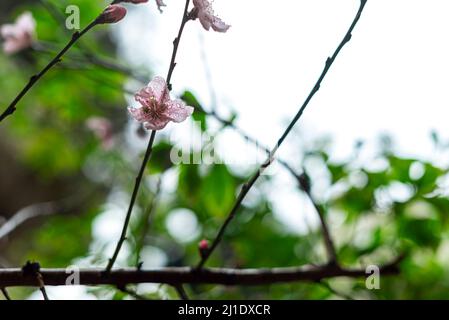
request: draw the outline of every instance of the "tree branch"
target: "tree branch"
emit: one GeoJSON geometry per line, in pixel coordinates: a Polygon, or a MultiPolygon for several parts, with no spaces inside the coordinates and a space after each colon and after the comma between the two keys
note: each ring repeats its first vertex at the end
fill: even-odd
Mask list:
{"type": "Polygon", "coordinates": [[[136,265],[139,269],[143,263],[140,258],[141,258],[141,251],[145,244],[145,239],[149,231],[151,224],[153,214],[157,207],[160,194],[161,190],[162,178],[159,178],[156,188],[150,203],[148,207],[145,211],[143,219],[143,225],[140,237],[138,239],[136,242],[136,265]]]}
{"type": "Polygon", "coordinates": [[[29,81],[22,90],[10,104],[6,109],[0,116],[0,122],[6,118],[14,113],[17,105],[20,101],[37,82],[52,68],[59,63],[66,52],[84,35],[90,30],[98,24],[97,18],[85,28],[79,32],[75,32],[72,36],[71,40],[68,43],[40,72],[32,76],[29,81]]]}
{"type": "Polygon", "coordinates": [[[316,202],[311,192],[311,184],[310,179],[307,173],[304,168],[302,175],[298,178],[298,182],[301,189],[308,197],[310,201],[314,207],[319,219],[324,240],[326,251],[328,256],[329,264],[337,265],[338,263],[337,255],[335,245],[333,240],[328,226],[326,221],[325,214],[323,207],[316,202]]]}
{"type": "Polygon", "coordinates": [[[0,288],[0,290],[4,296],[6,300],[11,300],[11,298],[8,292],[5,288],[0,288]]]}
{"type": "Polygon", "coordinates": [[[172,87],[171,86],[171,78],[172,76],[177,63],[176,62],[176,58],[180,42],[184,28],[186,24],[189,20],[188,9],[190,4],[190,0],[186,0],[182,21],[179,29],[177,37],[174,39],[173,44],[173,50],[170,64],[168,72],[166,79],[167,85],[170,91],[171,91],[172,87]]]}
{"type": "Polygon", "coordinates": [[[175,284],[173,286],[177,292],[181,300],[189,300],[189,298],[182,284],[175,284]]]}
{"type": "Polygon", "coordinates": [[[118,286],[117,288],[123,293],[127,294],[137,300],[149,300],[148,298],[144,296],[137,293],[136,291],[129,289],[125,286],[118,286]]]}
{"type": "MultiPolygon", "coordinates": [[[[179,284],[213,284],[229,286],[249,286],[306,281],[316,282],[324,279],[337,277],[362,278],[368,275],[365,269],[347,269],[326,265],[321,267],[313,267],[303,268],[299,267],[263,269],[237,269],[215,268],[205,268],[200,270],[188,267],[171,267],[159,269],[141,270],[135,268],[113,270],[106,275],[102,268],[90,269],[80,269],[80,285],[114,285],[118,287],[122,287],[128,284],[149,283],[162,283],[170,285],[179,284]]],[[[4,287],[27,286],[38,286],[36,278],[24,275],[21,269],[0,269],[0,286],[4,287]]],[[[45,280],[45,286],[65,286],[67,277],[71,275],[64,269],[41,269],[40,273],[45,280]]],[[[397,259],[391,263],[379,268],[381,276],[399,274],[399,264],[402,259],[397,259]]]]}
{"type": "Polygon", "coordinates": [[[109,261],[105,271],[107,273],[109,273],[113,266],[117,258],[121,248],[126,238],[127,231],[131,216],[140,186],[146,166],[151,155],[155,138],[156,132],[157,131],[153,130],[150,137],[145,155],[138,174],[136,179],[133,191],[127,213],[125,219],[120,237],[112,257],[109,261]]]}
{"type": "Polygon", "coordinates": [[[271,150],[267,159],[259,168],[256,173],[252,176],[248,182],[244,184],[238,196],[236,201],[227,218],[224,222],[210,248],[202,257],[196,268],[201,269],[207,261],[210,256],[214,251],[221,241],[226,230],[231,221],[233,220],[246,196],[255,183],[266,169],[270,166],[278,149],[283,143],[295,125],[301,117],[310,102],[314,96],[319,90],[322,82],[342,49],[351,39],[352,33],[360,18],[366,4],[367,0],[360,0],[360,7],[352,23],[344,37],[332,56],[327,59],[323,70],[316,83],[303,104],[278,141],[275,147],[271,150]]]}

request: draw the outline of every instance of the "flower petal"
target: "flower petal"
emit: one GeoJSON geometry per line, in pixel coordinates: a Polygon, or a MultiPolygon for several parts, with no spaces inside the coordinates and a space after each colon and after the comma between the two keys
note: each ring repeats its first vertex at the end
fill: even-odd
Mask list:
{"type": "Polygon", "coordinates": [[[165,79],[159,76],[156,76],[148,85],[147,87],[155,98],[159,103],[162,103],[170,99],[169,94],[169,92],[165,79]]]}
{"type": "Polygon", "coordinates": [[[148,117],[146,113],[143,110],[143,108],[138,108],[128,107],[128,110],[132,117],[136,120],[140,122],[144,122],[147,121],[148,117]]]}
{"type": "Polygon", "coordinates": [[[172,121],[177,123],[182,122],[188,118],[193,112],[194,108],[190,106],[186,106],[186,105],[183,101],[179,100],[174,100],[167,103],[167,108],[164,113],[166,117],[167,117],[172,121]]]}
{"type": "Polygon", "coordinates": [[[33,17],[31,12],[27,11],[20,15],[17,20],[16,24],[18,28],[27,33],[31,35],[33,35],[35,31],[36,27],[36,22],[33,17]]]}
{"type": "Polygon", "coordinates": [[[141,105],[146,107],[150,107],[150,100],[155,97],[154,96],[151,90],[147,87],[143,88],[136,93],[134,97],[136,101],[140,103],[141,105]]]}
{"type": "Polygon", "coordinates": [[[6,39],[12,37],[17,37],[18,30],[17,29],[14,25],[10,24],[4,24],[6,25],[2,25],[0,29],[0,33],[2,37],[2,38],[6,39]]]}
{"type": "Polygon", "coordinates": [[[211,26],[214,31],[221,32],[226,32],[230,27],[230,25],[228,25],[221,20],[221,19],[217,17],[213,17],[211,26]]]}
{"type": "Polygon", "coordinates": [[[211,22],[211,16],[203,11],[199,11],[198,16],[198,18],[200,22],[205,30],[209,31],[212,23],[211,22]]]}
{"type": "Polygon", "coordinates": [[[149,130],[159,130],[163,129],[167,125],[170,120],[171,119],[154,119],[150,122],[146,122],[144,123],[144,127],[149,130]]]}
{"type": "Polygon", "coordinates": [[[193,2],[194,6],[200,10],[200,11],[205,9],[209,7],[210,5],[208,1],[206,0],[193,0],[193,2]]]}

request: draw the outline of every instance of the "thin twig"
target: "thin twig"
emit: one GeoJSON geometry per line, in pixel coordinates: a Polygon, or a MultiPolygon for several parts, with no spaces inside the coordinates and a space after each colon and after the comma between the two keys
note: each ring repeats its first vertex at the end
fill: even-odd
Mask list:
{"type": "MultiPolygon", "coordinates": [[[[294,177],[299,184],[301,188],[307,196],[315,209],[319,218],[328,255],[329,263],[337,263],[337,259],[335,246],[331,237],[329,229],[325,220],[323,209],[315,200],[309,189],[311,189],[304,184],[305,169],[303,167],[303,174],[298,174],[294,168],[283,159],[277,158],[275,159],[294,177]]],[[[232,129],[247,141],[262,149],[268,154],[270,154],[270,149],[262,144],[255,138],[251,136],[244,131],[233,122],[225,119],[220,116],[214,111],[208,112],[201,108],[199,111],[211,116],[224,125],[232,129]]]]}
{"type": "Polygon", "coordinates": [[[66,52],[85,34],[99,23],[97,19],[96,19],[81,31],[73,34],[71,39],[65,47],[48,63],[46,67],[36,74],[31,77],[26,85],[0,116],[0,122],[4,120],[7,117],[13,114],[16,110],[16,106],[20,101],[37,82],[53,67],[59,63],[66,52]]]}
{"type": "Polygon", "coordinates": [[[201,269],[221,241],[224,234],[228,226],[235,216],[242,203],[249,191],[262,174],[271,164],[278,149],[282,144],[300,118],[315,94],[319,91],[321,84],[338,55],[342,49],[351,39],[352,32],[360,18],[367,1],[368,0],[361,0],[359,9],[349,29],[345,35],[342,41],[337,48],[332,57],[329,57],[321,74],[309,95],[278,141],[275,147],[271,150],[269,155],[265,162],[261,165],[257,171],[248,182],[244,184],[233,207],[224,222],[210,248],[202,257],[196,268],[201,269]]]}
{"type": "Polygon", "coordinates": [[[161,188],[162,179],[160,178],[157,183],[156,190],[151,201],[151,202],[145,212],[143,219],[143,223],[144,223],[140,237],[136,244],[136,266],[141,266],[142,262],[140,258],[141,252],[143,247],[145,243],[145,239],[149,231],[151,224],[151,219],[155,210],[156,210],[157,206],[158,199],[160,194],[161,188]]]}
{"type": "Polygon", "coordinates": [[[182,301],[183,300],[189,300],[189,298],[182,284],[175,284],[177,285],[173,285],[178,294],[182,301]]]}
{"type": "Polygon", "coordinates": [[[180,42],[184,28],[186,24],[190,19],[188,14],[188,10],[190,2],[190,0],[186,0],[185,8],[184,9],[182,21],[179,29],[177,37],[174,39],[173,44],[173,50],[170,64],[168,72],[166,79],[167,85],[170,91],[172,89],[171,84],[171,78],[172,76],[177,63],[176,62],[176,58],[180,42]]]}
{"type": "Polygon", "coordinates": [[[321,280],[316,283],[318,284],[325,288],[331,293],[346,300],[357,300],[347,294],[340,292],[335,289],[328,283],[325,281],[321,280]]]}
{"type": "MultiPolygon", "coordinates": [[[[80,50],[80,54],[73,54],[68,53],[65,57],[75,62],[87,64],[105,69],[111,71],[116,72],[131,78],[141,83],[147,83],[148,79],[136,73],[131,69],[125,66],[116,63],[110,59],[102,57],[101,58],[89,52],[87,48],[86,49],[78,45],[80,50]]],[[[45,54],[50,55],[54,55],[54,50],[50,49],[48,43],[40,42],[35,42],[32,47],[34,51],[45,54]]],[[[65,63],[67,66],[68,64],[66,61],[65,63]]]]}
{"type": "MultiPolygon", "coordinates": [[[[87,269],[81,269],[79,273],[80,285],[109,285],[122,286],[127,284],[150,283],[161,283],[170,285],[177,284],[216,284],[228,286],[249,286],[307,281],[314,282],[322,279],[340,277],[363,278],[368,275],[365,268],[351,269],[326,265],[319,267],[295,267],[264,269],[238,269],[216,268],[204,268],[200,270],[189,267],[171,267],[148,270],[141,270],[134,268],[112,270],[109,274],[105,274],[103,268],[87,269]]],[[[36,278],[24,276],[22,269],[0,269],[0,282],[3,287],[22,286],[36,286],[36,278]]],[[[47,286],[65,286],[67,277],[66,269],[43,269],[39,271],[44,278],[47,286]]],[[[400,274],[399,264],[402,259],[396,259],[392,262],[379,267],[380,273],[383,276],[400,274]]]]}
{"type": "MultiPolygon", "coordinates": [[[[290,164],[284,160],[279,158],[275,158],[296,180],[299,184],[302,191],[306,194],[316,211],[320,221],[326,248],[328,255],[329,263],[333,264],[337,263],[337,257],[334,243],[330,234],[329,228],[327,225],[322,207],[316,202],[311,193],[310,187],[305,185],[304,177],[307,177],[304,167],[302,175],[296,172],[290,164]]],[[[268,154],[270,154],[270,149],[262,144],[255,138],[245,132],[232,121],[227,120],[218,115],[215,111],[208,112],[201,108],[199,111],[211,116],[224,125],[232,129],[247,141],[262,149],[268,154]]]]}
{"type": "Polygon", "coordinates": [[[300,187],[302,191],[306,194],[318,215],[324,240],[326,250],[328,257],[328,263],[333,265],[337,265],[338,263],[336,249],[334,242],[331,235],[330,230],[326,221],[325,212],[323,206],[319,205],[312,195],[311,191],[310,178],[304,168],[303,170],[303,174],[299,177],[298,182],[300,187]]]}
{"type": "Polygon", "coordinates": [[[107,266],[105,270],[106,274],[110,272],[117,258],[121,248],[126,238],[127,231],[131,216],[140,186],[146,166],[151,155],[155,138],[156,132],[154,129],[151,134],[145,155],[138,174],[136,178],[135,184],[126,216],[120,237],[116,247],[114,253],[107,266]]]}
{"type": "Polygon", "coordinates": [[[6,300],[11,300],[11,298],[8,292],[5,288],[0,288],[0,290],[4,296],[6,300]]]}
{"type": "Polygon", "coordinates": [[[118,289],[122,292],[129,295],[130,296],[137,300],[149,300],[148,298],[142,295],[141,295],[134,291],[129,289],[125,286],[117,286],[118,289]]]}
{"type": "Polygon", "coordinates": [[[40,286],[39,290],[40,290],[43,296],[44,300],[50,300],[46,291],[45,286],[42,282],[42,286],[40,286]]]}

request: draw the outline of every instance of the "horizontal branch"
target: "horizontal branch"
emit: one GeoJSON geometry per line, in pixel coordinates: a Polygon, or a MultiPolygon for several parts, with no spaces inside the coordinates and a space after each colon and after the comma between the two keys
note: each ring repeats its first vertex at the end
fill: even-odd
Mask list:
{"type": "MultiPolygon", "coordinates": [[[[105,273],[103,268],[91,269],[79,269],[79,285],[112,285],[124,288],[127,284],[150,283],[161,283],[173,285],[186,284],[213,284],[231,286],[246,286],[307,281],[315,282],[326,278],[343,277],[357,278],[370,276],[365,269],[348,269],[329,265],[320,267],[299,267],[263,269],[237,269],[215,268],[204,268],[200,270],[189,267],[172,267],[148,270],[139,270],[134,268],[111,270],[110,273],[105,273]]],[[[0,269],[0,287],[31,286],[38,286],[36,278],[24,275],[22,269],[0,269]]],[[[46,286],[64,286],[72,283],[66,279],[72,274],[64,269],[40,269],[39,273],[41,274],[46,286]]],[[[379,267],[380,276],[399,274],[399,263],[401,259],[398,259],[389,264],[379,267]]]]}

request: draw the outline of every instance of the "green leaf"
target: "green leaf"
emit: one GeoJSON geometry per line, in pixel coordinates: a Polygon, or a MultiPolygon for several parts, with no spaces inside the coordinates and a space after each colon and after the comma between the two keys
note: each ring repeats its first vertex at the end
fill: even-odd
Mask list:
{"type": "Polygon", "coordinates": [[[204,178],[201,188],[201,200],[204,205],[206,210],[215,216],[222,216],[226,215],[233,205],[235,197],[236,185],[236,181],[230,173],[225,165],[221,164],[217,164],[212,166],[207,174],[204,178]]]}

